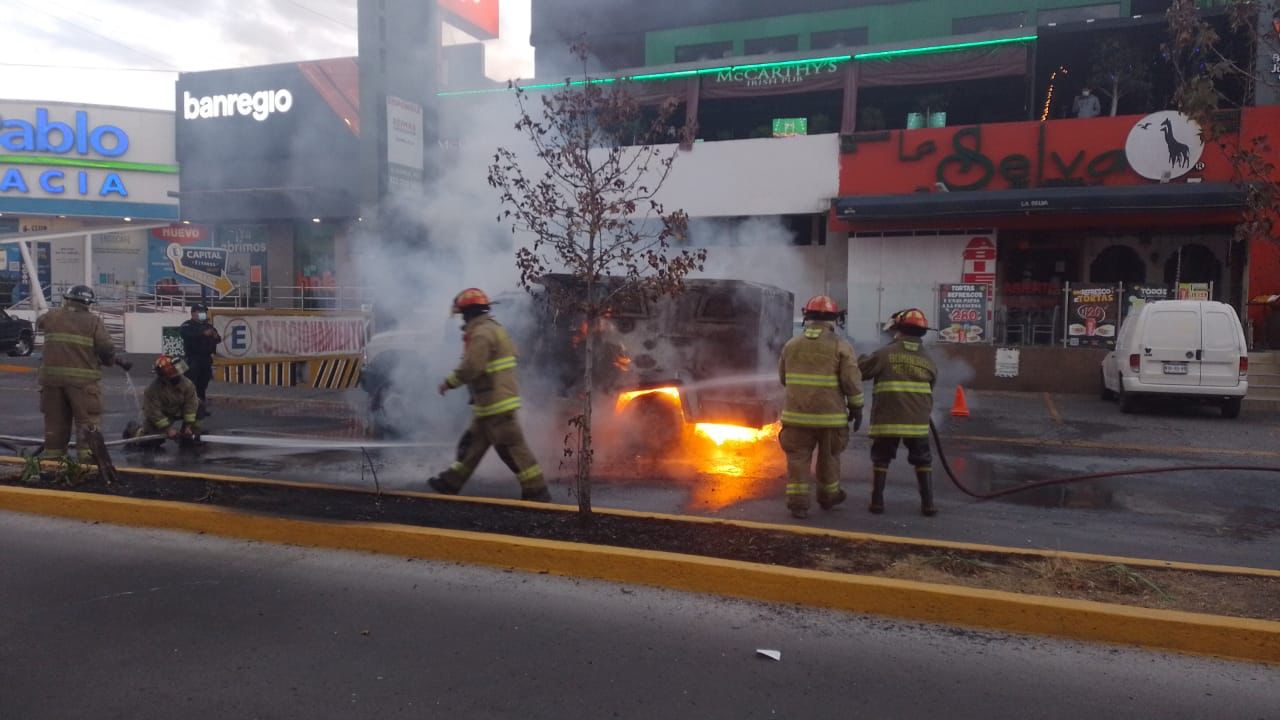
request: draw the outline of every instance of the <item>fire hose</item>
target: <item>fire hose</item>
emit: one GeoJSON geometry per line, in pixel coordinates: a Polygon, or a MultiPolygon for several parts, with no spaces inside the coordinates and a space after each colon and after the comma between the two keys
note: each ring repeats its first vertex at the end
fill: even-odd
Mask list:
{"type": "Polygon", "coordinates": [[[1055,478],[1028,482],[1000,490],[984,493],[978,492],[968,487],[956,476],[947,459],[936,425],[930,420],[930,427],[934,444],[943,468],[951,482],[964,494],[980,500],[994,499],[1022,492],[1045,487],[1118,477],[1185,472],[1218,471],[1280,473],[1280,467],[1270,466],[1226,465],[1183,465],[1111,471],[1055,478]]]}

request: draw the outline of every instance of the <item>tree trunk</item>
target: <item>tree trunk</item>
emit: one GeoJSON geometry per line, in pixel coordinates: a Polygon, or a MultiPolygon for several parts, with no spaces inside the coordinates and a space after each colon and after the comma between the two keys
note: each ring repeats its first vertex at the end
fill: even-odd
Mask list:
{"type": "Polygon", "coordinates": [[[592,462],[592,421],[594,393],[593,386],[595,345],[594,318],[588,317],[588,328],[585,339],[585,354],[586,372],[584,386],[584,399],[578,456],[576,484],[580,519],[585,523],[590,521],[592,513],[591,498],[591,481],[590,477],[592,462]]]}

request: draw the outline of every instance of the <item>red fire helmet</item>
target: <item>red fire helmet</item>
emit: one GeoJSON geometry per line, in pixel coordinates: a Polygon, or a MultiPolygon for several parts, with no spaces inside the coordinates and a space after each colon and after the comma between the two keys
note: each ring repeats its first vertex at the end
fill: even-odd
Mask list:
{"type": "Polygon", "coordinates": [[[836,302],[828,296],[820,295],[809,299],[804,306],[803,313],[817,313],[840,314],[840,309],[836,302]]]}
{"type": "Polygon", "coordinates": [[[156,375],[162,378],[171,379],[184,374],[187,369],[185,361],[181,357],[176,358],[166,355],[161,355],[156,358],[153,368],[156,375]]]}
{"type": "Polygon", "coordinates": [[[922,310],[912,308],[895,313],[893,317],[892,327],[897,328],[915,328],[921,330],[929,330],[927,319],[922,310]]]}
{"type": "Polygon", "coordinates": [[[491,304],[489,299],[483,291],[477,288],[469,288],[462,291],[456,295],[453,301],[452,310],[453,314],[458,314],[468,307],[479,306],[487,306],[491,304]]]}

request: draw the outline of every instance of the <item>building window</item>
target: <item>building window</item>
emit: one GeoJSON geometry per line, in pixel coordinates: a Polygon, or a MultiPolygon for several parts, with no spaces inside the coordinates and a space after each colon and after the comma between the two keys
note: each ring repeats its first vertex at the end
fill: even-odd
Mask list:
{"type": "Polygon", "coordinates": [[[1101,4],[1039,11],[1037,15],[1037,24],[1046,25],[1050,23],[1063,24],[1091,20],[1116,18],[1120,17],[1120,4],[1113,2],[1101,4]]]}
{"type": "Polygon", "coordinates": [[[675,61],[680,63],[719,59],[733,56],[733,41],[724,41],[682,46],[677,46],[675,50],[675,61]]]}
{"type": "Polygon", "coordinates": [[[1025,13],[1020,11],[1007,13],[970,17],[957,18],[953,19],[953,34],[966,34],[1019,28],[1025,26],[1025,13]]]}
{"type": "Polygon", "coordinates": [[[792,52],[798,50],[798,36],[792,35],[763,38],[747,39],[744,44],[744,53],[748,55],[769,54],[775,53],[792,52]]]}
{"type": "Polygon", "coordinates": [[[810,47],[815,50],[831,48],[860,46],[868,43],[868,27],[858,27],[812,33],[810,47]]]}

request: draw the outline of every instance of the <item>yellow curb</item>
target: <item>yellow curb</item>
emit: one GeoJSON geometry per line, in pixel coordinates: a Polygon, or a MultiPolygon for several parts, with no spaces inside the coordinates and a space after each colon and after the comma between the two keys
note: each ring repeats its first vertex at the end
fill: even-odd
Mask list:
{"type": "MultiPolygon", "coordinates": [[[[927,548],[1018,555],[1036,559],[1053,558],[1108,564],[1119,564],[1133,567],[1280,578],[1280,570],[1252,567],[1194,563],[1056,550],[1012,547],[944,540],[935,540],[744,520],[737,520],[607,508],[597,508],[592,511],[598,515],[728,526],[777,532],[927,548]]],[[[377,493],[366,488],[358,487],[151,468],[117,467],[117,471],[175,478],[353,493],[372,496],[377,493]]],[[[405,497],[505,507],[516,507],[577,513],[577,507],[573,505],[528,502],[520,500],[474,496],[452,496],[426,492],[404,491],[385,491],[380,494],[387,497],[405,497]]],[[[0,456],[0,464],[22,464],[22,459],[14,456],[0,456]]]]}
{"type": "Polygon", "coordinates": [[[34,367],[6,364],[0,364],[0,372],[19,373],[19,374],[34,373],[38,371],[38,368],[34,367]]]}
{"type": "Polygon", "coordinates": [[[1145,609],[898,580],[803,570],[659,552],[374,523],[324,522],[280,518],[177,502],[143,500],[58,491],[5,487],[0,488],[0,509],[132,526],[208,533],[224,537],[478,564],[772,602],[795,604],[987,629],[1114,643],[1248,661],[1280,664],[1280,622],[1220,617],[1192,613],[1145,609]]]}

